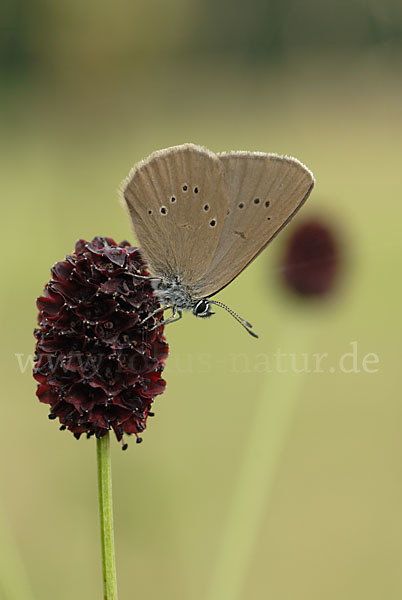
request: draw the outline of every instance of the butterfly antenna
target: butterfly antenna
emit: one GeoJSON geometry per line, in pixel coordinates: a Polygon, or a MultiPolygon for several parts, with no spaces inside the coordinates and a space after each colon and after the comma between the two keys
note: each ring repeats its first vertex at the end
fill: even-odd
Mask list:
{"type": "Polygon", "coordinates": [[[223,303],[218,301],[208,300],[209,303],[212,304],[219,306],[223,308],[238,322],[244,327],[249,334],[256,338],[258,338],[257,334],[251,330],[252,326],[250,323],[241,317],[234,311],[233,310],[223,303]]]}

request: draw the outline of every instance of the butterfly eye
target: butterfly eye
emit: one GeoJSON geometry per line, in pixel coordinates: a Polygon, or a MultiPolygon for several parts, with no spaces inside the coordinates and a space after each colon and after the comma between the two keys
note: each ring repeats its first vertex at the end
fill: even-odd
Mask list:
{"type": "Polygon", "coordinates": [[[183,188],[182,186],[183,191],[187,191],[188,190],[188,186],[187,184],[183,184],[183,188]]]}
{"type": "Polygon", "coordinates": [[[160,209],[161,214],[166,215],[167,213],[167,208],[164,206],[163,205],[160,209]]]}
{"type": "Polygon", "coordinates": [[[205,210],[203,211],[208,211],[209,209],[209,205],[207,204],[205,204],[203,208],[205,210]]]}
{"type": "Polygon", "coordinates": [[[152,215],[152,211],[150,208],[148,211],[149,216],[150,215],[152,215]]]}
{"type": "Polygon", "coordinates": [[[199,187],[194,187],[194,194],[198,194],[199,189],[197,188],[199,187]]]}
{"type": "Polygon", "coordinates": [[[260,199],[259,198],[255,198],[254,200],[254,204],[258,205],[260,203],[260,199]]]}
{"type": "Polygon", "coordinates": [[[171,196],[170,201],[172,203],[176,202],[176,198],[175,196],[171,196]]]}
{"type": "Polygon", "coordinates": [[[244,208],[244,204],[242,203],[241,202],[238,206],[239,209],[243,209],[244,208]]]}
{"type": "Polygon", "coordinates": [[[216,220],[214,219],[212,219],[209,224],[211,227],[215,227],[216,223],[216,220]]]}
{"type": "Polygon", "coordinates": [[[265,207],[268,208],[270,206],[270,202],[268,199],[265,203],[265,207]]]}
{"type": "Polygon", "coordinates": [[[210,306],[208,301],[207,301],[203,299],[199,301],[196,304],[193,309],[193,313],[197,316],[208,316],[210,306]]]}

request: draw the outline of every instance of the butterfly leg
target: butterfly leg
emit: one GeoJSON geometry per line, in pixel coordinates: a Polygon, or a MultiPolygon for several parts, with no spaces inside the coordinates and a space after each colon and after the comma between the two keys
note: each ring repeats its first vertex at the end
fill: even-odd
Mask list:
{"type": "Polygon", "coordinates": [[[164,311],[173,307],[170,306],[168,305],[165,306],[161,307],[151,313],[139,323],[141,325],[151,318],[164,311]]]}
{"type": "Polygon", "coordinates": [[[136,278],[149,281],[155,280],[160,281],[160,277],[150,276],[146,276],[136,273],[131,273],[129,274],[136,278]]]}
{"type": "Polygon", "coordinates": [[[173,310],[172,314],[169,318],[165,320],[160,322],[151,329],[151,331],[161,326],[164,326],[179,320],[182,318],[182,311],[178,310],[173,310]]]}

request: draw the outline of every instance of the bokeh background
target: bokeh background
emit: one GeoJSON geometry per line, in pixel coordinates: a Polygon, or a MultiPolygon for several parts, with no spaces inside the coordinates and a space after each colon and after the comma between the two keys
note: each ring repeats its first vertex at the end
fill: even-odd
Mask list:
{"type": "Polygon", "coordinates": [[[219,600],[274,598],[278,600],[397,600],[402,594],[401,288],[402,6],[398,0],[345,1],[247,0],[93,1],[3,0],[0,11],[1,226],[4,253],[1,270],[1,380],[0,597],[5,600],[101,598],[101,585],[94,441],[76,440],[47,419],[47,407],[38,403],[31,374],[36,299],[49,277],[49,267],[72,251],[76,238],[102,235],[133,240],[129,222],[118,202],[117,187],[133,163],[157,149],[191,140],[215,150],[248,149],[295,155],[313,169],[318,183],[307,205],[265,253],[219,296],[255,324],[261,339],[250,338],[223,310],[206,322],[189,316],[166,330],[171,349],[165,373],[169,388],[155,403],[156,417],[150,422],[141,447],[131,443],[126,454],[114,443],[113,464],[118,577],[121,598],[219,600]],[[338,243],[340,268],[334,292],[324,299],[299,299],[285,289],[280,265],[290,236],[299,223],[312,218],[326,221],[338,243]],[[295,355],[298,373],[289,364],[279,370],[274,356],[279,352],[295,355]],[[321,372],[302,367],[316,353],[328,353],[321,372]],[[340,357],[356,348],[357,362],[344,358],[345,373],[339,366],[340,357]],[[363,357],[374,352],[379,362],[364,370],[363,357]]]}

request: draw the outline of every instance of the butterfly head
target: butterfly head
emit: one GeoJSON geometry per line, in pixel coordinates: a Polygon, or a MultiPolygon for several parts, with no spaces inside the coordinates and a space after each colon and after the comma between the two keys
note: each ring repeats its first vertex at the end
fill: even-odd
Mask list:
{"type": "Polygon", "coordinates": [[[193,308],[193,314],[198,317],[204,318],[212,316],[215,313],[210,310],[210,303],[207,298],[203,298],[203,299],[198,300],[194,303],[193,308]]]}

